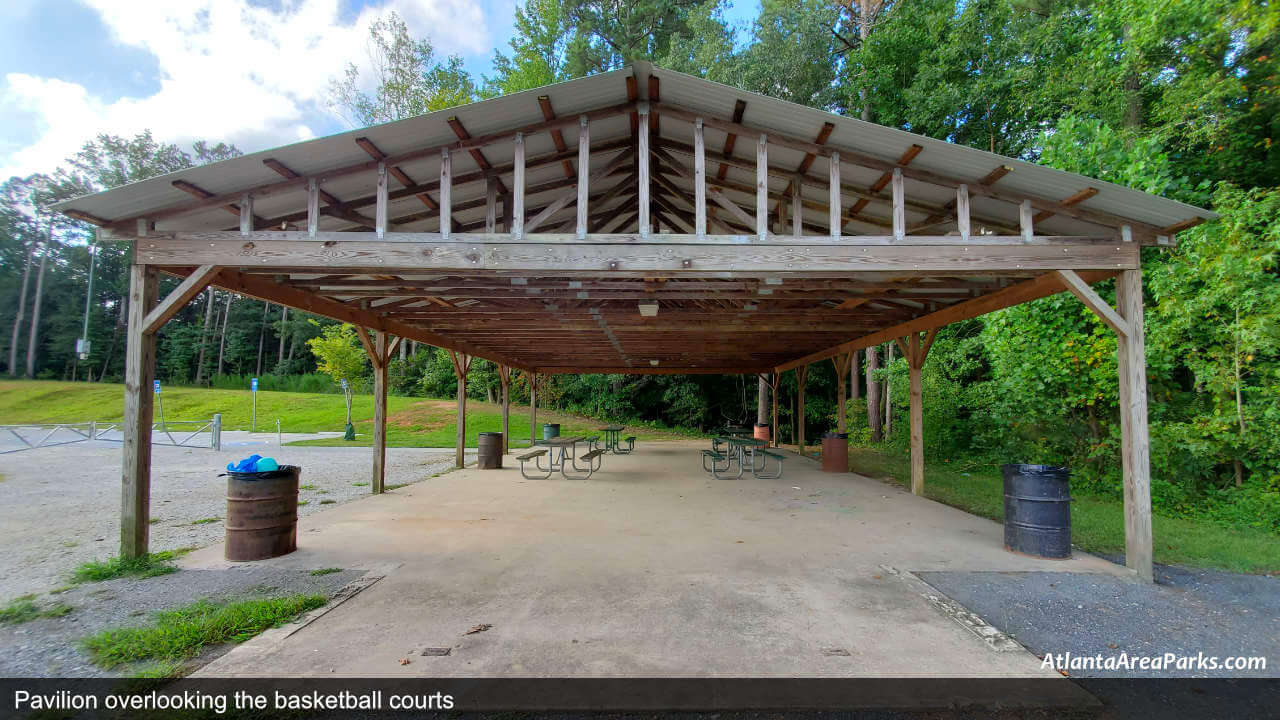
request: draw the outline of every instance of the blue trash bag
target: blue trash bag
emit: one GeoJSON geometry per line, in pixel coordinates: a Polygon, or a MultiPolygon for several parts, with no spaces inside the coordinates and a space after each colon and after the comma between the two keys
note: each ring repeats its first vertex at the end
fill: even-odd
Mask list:
{"type": "Polygon", "coordinates": [[[249,473],[258,471],[258,463],[263,457],[257,454],[253,454],[237,463],[232,462],[227,464],[227,471],[232,472],[249,473]]]}

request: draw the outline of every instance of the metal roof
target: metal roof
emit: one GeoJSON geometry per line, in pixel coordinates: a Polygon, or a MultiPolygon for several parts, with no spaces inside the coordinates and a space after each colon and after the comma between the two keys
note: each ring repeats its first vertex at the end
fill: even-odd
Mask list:
{"type": "MultiPolygon", "coordinates": [[[[547,96],[557,116],[564,117],[628,102],[627,78],[634,76],[638,87],[647,88],[650,75],[660,79],[661,102],[710,116],[728,120],[738,100],[747,102],[742,124],[801,139],[815,138],[825,122],[835,125],[825,145],[833,149],[857,152],[893,163],[914,144],[924,148],[909,166],[972,184],[1002,164],[1012,168],[996,188],[1058,202],[1088,187],[1099,192],[1077,205],[1164,229],[1193,219],[1217,217],[1210,211],[1129,188],[749,92],[640,62],[625,68],[388,123],[254,153],[137,182],[57,204],[59,211],[78,211],[109,222],[142,216],[192,202],[192,196],[173,185],[180,179],[219,196],[283,179],[262,161],[272,158],[302,176],[324,176],[326,172],[371,160],[354,140],[365,137],[390,156],[458,140],[448,121],[455,117],[473,137],[513,129],[543,121],[538,96],[547,96]]],[[[208,208],[160,222],[158,229],[208,230],[229,228],[238,222],[223,208],[208,208]]],[[[323,189],[345,201],[373,194],[373,173],[345,175],[325,182],[323,189]]],[[[255,200],[255,214],[273,218],[305,209],[305,192],[271,194],[255,200]]],[[[1059,214],[1037,223],[1043,234],[1096,235],[1112,231],[1097,224],[1059,214]]],[[[951,189],[907,178],[905,185],[906,198],[940,206],[955,197],[951,189]]],[[[621,115],[591,123],[592,147],[629,136],[628,117],[621,115]]],[[[974,195],[971,212],[1018,225],[1016,204],[974,195]]],[[[439,158],[428,157],[399,166],[417,183],[439,178],[439,158]]],[[[770,144],[769,167],[793,171],[803,160],[805,152],[770,144]]],[[[842,158],[842,181],[868,187],[880,176],[881,170],[862,167],[842,158]]],[[[659,137],[692,143],[691,125],[673,118],[660,118],[659,137]]],[[[541,132],[525,138],[527,158],[556,151],[549,133],[541,132]]],[[[566,177],[558,162],[529,170],[526,186],[566,177]]],[[[514,153],[510,142],[487,144],[482,151],[492,165],[511,163],[514,153]]],[[[484,197],[484,183],[454,186],[453,205],[484,197]]],[[[726,133],[706,128],[707,164],[712,168],[726,133]]],[[[415,196],[391,202],[391,218],[425,208],[415,196]]],[[[454,176],[480,169],[468,152],[453,153],[454,176]]],[[[454,218],[463,223],[484,219],[484,207],[454,211],[454,218]]],[[[432,229],[436,220],[425,220],[397,227],[408,232],[432,229]]],[[[349,228],[351,222],[324,216],[321,229],[349,228]]],[[[727,177],[753,185],[754,174],[735,169],[727,177]]],[[[613,152],[592,154],[593,169],[605,166],[613,152]]],[[[819,157],[811,172],[825,176],[828,160],[819,157]]],[[[773,177],[770,188],[780,193],[786,182],[773,177]]],[[[928,214],[908,211],[908,223],[923,219],[928,214]]],[[[566,141],[571,149],[578,140],[566,131],[566,141]]],[[[877,232],[875,226],[859,227],[864,232],[877,232]]],[[[823,202],[810,188],[809,198],[823,202]]],[[[741,144],[736,155],[747,157],[741,144]]]]}

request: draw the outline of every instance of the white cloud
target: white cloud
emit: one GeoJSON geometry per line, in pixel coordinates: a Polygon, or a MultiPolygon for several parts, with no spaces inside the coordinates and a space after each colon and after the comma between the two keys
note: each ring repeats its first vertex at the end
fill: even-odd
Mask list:
{"type": "Polygon", "coordinates": [[[36,117],[39,137],[32,143],[0,159],[0,177],[51,169],[101,131],[128,136],[147,128],[163,141],[186,142],[195,139],[233,142],[248,151],[309,138],[331,121],[324,104],[331,78],[338,76],[348,62],[367,64],[367,26],[374,19],[394,10],[402,15],[414,36],[428,36],[441,54],[483,55],[494,46],[484,12],[476,4],[460,0],[394,0],[363,10],[353,22],[342,22],[339,0],[283,0],[281,10],[252,6],[245,0],[205,0],[177,2],[170,0],[81,0],[97,11],[117,42],[146,50],[156,56],[160,70],[160,90],[151,96],[106,102],[75,83],[11,72],[0,89],[0,102],[36,117]]]}

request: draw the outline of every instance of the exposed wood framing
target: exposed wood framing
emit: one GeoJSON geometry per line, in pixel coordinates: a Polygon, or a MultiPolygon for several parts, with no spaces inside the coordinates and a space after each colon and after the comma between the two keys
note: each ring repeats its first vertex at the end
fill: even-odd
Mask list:
{"type": "Polygon", "coordinates": [[[454,368],[457,381],[456,458],[456,467],[461,468],[465,465],[466,415],[466,390],[467,376],[472,362],[474,358],[464,353],[450,350],[449,355],[454,368]]]}

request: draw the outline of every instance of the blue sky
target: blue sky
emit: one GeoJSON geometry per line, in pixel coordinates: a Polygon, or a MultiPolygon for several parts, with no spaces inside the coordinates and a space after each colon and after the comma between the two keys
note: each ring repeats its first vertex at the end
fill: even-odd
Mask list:
{"type": "MultiPolygon", "coordinates": [[[[489,73],[494,48],[506,49],[516,0],[0,0],[0,177],[50,170],[99,131],[130,135],[149,127],[159,139],[182,143],[195,139],[235,142],[242,150],[252,151],[344,130],[346,125],[325,106],[328,84],[348,62],[365,63],[365,31],[370,20],[394,10],[404,17],[414,35],[428,36],[441,54],[460,54],[469,70],[478,75],[489,73]]],[[[730,21],[740,25],[754,17],[760,0],[734,0],[727,11],[730,21]]]]}

